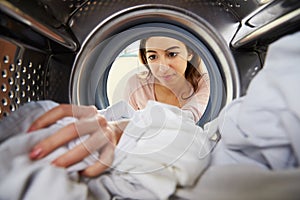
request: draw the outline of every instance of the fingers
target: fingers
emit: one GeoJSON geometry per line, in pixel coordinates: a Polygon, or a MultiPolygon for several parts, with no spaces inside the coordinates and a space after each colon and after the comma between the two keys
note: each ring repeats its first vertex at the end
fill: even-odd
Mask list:
{"type": "Polygon", "coordinates": [[[107,168],[111,167],[114,157],[114,152],[115,146],[111,144],[107,144],[103,150],[102,150],[98,161],[94,164],[85,169],[81,174],[88,177],[94,177],[99,175],[104,172],[107,168]]]}
{"type": "Polygon", "coordinates": [[[42,158],[57,148],[78,137],[98,131],[102,132],[106,131],[102,129],[106,129],[107,123],[104,117],[100,115],[97,115],[97,116],[90,118],[78,120],[77,122],[73,123],[70,124],[62,128],[52,135],[43,140],[36,145],[34,146],[29,155],[30,158],[34,160],[42,158]]]}
{"type": "Polygon", "coordinates": [[[54,134],[37,144],[32,150],[29,156],[33,160],[42,158],[44,157],[57,148],[63,145],[76,138],[84,135],[89,134],[90,136],[72,149],[57,158],[52,162],[55,166],[64,167],[68,167],[76,163],[82,161],[86,157],[96,151],[101,149],[100,157],[98,161],[93,165],[89,167],[83,171],[83,175],[92,177],[98,175],[110,166],[113,160],[114,150],[117,141],[116,136],[104,117],[98,114],[96,117],[85,118],[77,121],[64,127],[54,134]]]}
{"type": "Polygon", "coordinates": [[[54,150],[63,145],[77,138],[88,134],[90,136],[72,149],[52,161],[53,164],[60,167],[68,167],[78,162],[82,161],[85,157],[98,150],[101,149],[99,161],[82,172],[84,175],[92,177],[98,175],[110,166],[113,160],[114,150],[117,141],[117,137],[115,133],[114,126],[110,124],[108,124],[105,118],[97,113],[97,109],[95,107],[87,106],[60,105],[49,111],[39,118],[34,122],[29,130],[34,130],[46,127],[50,125],[63,117],[72,116],[78,119],[75,123],[72,123],[62,128],[52,135],[36,144],[28,156],[33,160],[40,159],[46,156],[54,150]]]}
{"type": "MultiPolygon", "coordinates": [[[[67,167],[76,163],[82,160],[87,156],[100,149],[101,149],[106,146],[110,146],[114,147],[115,143],[112,141],[116,141],[113,138],[112,134],[109,129],[108,129],[102,128],[104,129],[98,130],[88,138],[75,147],[56,159],[52,163],[56,165],[57,166],[63,167],[67,167]]],[[[103,153],[101,150],[101,154],[103,153]]]]}
{"type": "Polygon", "coordinates": [[[33,123],[30,127],[27,132],[32,132],[32,131],[47,127],[52,124],[53,124],[57,121],[65,117],[74,117],[80,119],[80,118],[92,116],[97,114],[97,108],[94,106],[80,106],[68,104],[62,104],[58,106],[57,106],[45,113],[36,120],[33,123]]]}
{"type": "Polygon", "coordinates": [[[28,132],[29,132],[43,128],[47,127],[52,124],[56,122],[58,120],[63,118],[67,116],[71,116],[72,114],[72,109],[71,105],[67,105],[63,104],[53,108],[44,114],[34,121],[28,130],[28,132]]]}
{"type": "Polygon", "coordinates": [[[78,137],[76,130],[75,122],[64,127],[54,134],[43,140],[36,145],[34,146],[29,155],[30,158],[34,160],[37,159],[39,159],[47,155],[51,152],[57,148],[78,137]]]}
{"type": "Polygon", "coordinates": [[[52,161],[52,164],[59,167],[68,167],[76,163],[81,161],[87,156],[91,153],[85,146],[86,145],[80,144],[67,152],[56,159],[52,161]]]}

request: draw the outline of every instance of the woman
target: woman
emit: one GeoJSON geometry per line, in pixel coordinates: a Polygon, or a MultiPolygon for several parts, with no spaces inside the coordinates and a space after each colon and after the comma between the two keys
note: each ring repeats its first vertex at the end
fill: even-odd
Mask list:
{"type": "Polygon", "coordinates": [[[194,53],[192,49],[188,47],[182,42],[173,38],[167,37],[151,37],[140,41],[139,58],[141,63],[149,70],[135,75],[130,78],[126,86],[125,95],[126,99],[135,110],[142,109],[146,106],[148,100],[153,100],[171,105],[173,105],[185,110],[192,111],[195,123],[200,119],[204,112],[208,102],[209,96],[209,79],[207,74],[202,72],[203,68],[199,55],[194,53]]]}
{"type": "MultiPolygon", "coordinates": [[[[179,107],[175,111],[176,114],[180,108],[184,111],[178,119],[183,119],[194,125],[201,117],[206,107],[209,96],[209,86],[207,74],[201,74],[200,58],[193,51],[180,41],[169,37],[151,37],[141,41],[140,56],[141,61],[147,67],[149,71],[132,77],[129,81],[126,93],[129,103],[137,110],[143,110],[150,99],[166,104],[173,105],[169,107],[162,106],[160,111],[155,104],[147,115],[151,118],[151,111],[160,112],[164,109],[167,115],[157,117],[163,120],[172,115],[173,121],[166,120],[170,128],[177,133],[182,128],[181,140],[173,140],[177,142],[173,148],[168,155],[172,154],[174,147],[176,151],[183,145],[183,151],[195,138],[193,134],[200,131],[191,125],[189,130],[180,125],[174,110],[169,112],[174,106],[179,107]],[[172,129],[174,123],[177,127],[172,129]],[[183,143],[184,139],[187,143],[183,143]]],[[[94,177],[99,175],[105,171],[113,163],[114,159],[115,148],[128,124],[130,123],[130,119],[126,119],[117,121],[110,121],[99,113],[95,107],[91,106],[59,105],[53,105],[52,109],[47,108],[48,112],[45,113],[40,117],[29,127],[28,132],[35,131],[57,123],[61,119],[67,117],[74,117],[76,121],[58,129],[56,128],[56,132],[34,146],[29,153],[29,157],[33,160],[38,160],[45,157],[56,149],[81,136],[89,135],[88,139],[80,141],[80,143],[52,161],[52,164],[59,167],[69,167],[96,151],[100,151],[98,161],[83,170],[82,174],[89,177],[94,177]]],[[[176,185],[172,184],[178,180],[171,177],[174,176],[170,174],[157,180],[163,180],[171,184],[165,184],[169,191],[160,193],[154,195],[162,195],[164,198],[175,190],[176,185]]],[[[196,170],[178,170],[178,174],[182,173],[191,178],[185,178],[181,185],[189,184],[198,176],[189,176],[187,171],[192,172],[199,170],[199,174],[202,168],[195,164],[196,170]]],[[[199,150],[198,146],[193,146],[194,149],[189,156],[189,161],[200,162],[195,154],[199,150]]],[[[127,161],[126,168],[130,163],[134,168],[136,159],[132,158],[127,161]]],[[[152,192],[142,186],[140,190],[151,196],[152,192]]],[[[147,141],[142,141],[143,144],[148,143],[148,148],[152,149],[151,139],[147,141]]],[[[158,138],[153,146],[160,144],[162,138],[158,138]]],[[[143,117],[136,115],[134,116],[145,122],[143,117]]],[[[167,144],[174,135],[172,133],[167,140],[167,144]]],[[[164,140],[166,134],[170,134],[167,132],[161,135],[164,140]]],[[[151,164],[157,164],[155,160],[151,164]]],[[[165,170],[169,174],[172,171],[165,170]]],[[[147,176],[145,180],[150,180],[147,176]]],[[[171,158],[170,162],[174,162],[171,158]]]]}
{"type": "MultiPolygon", "coordinates": [[[[190,113],[195,123],[199,120],[205,109],[209,98],[209,83],[207,74],[201,74],[201,64],[199,56],[179,40],[167,37],[151,37],[141,41],[140,56],[141,61],[150,71],[142,73],[144,77],[140,74],[132,77],[129,81],[126,93],[130,104],[136,109],[143,109],[149,100],[154,100],[176,106],[190,113]]],[[[94,143],[92,138],[74,148],[67,153],[54,160],[53,164],[63,167],[67,167],[79,161],[91,153],[83,147],[91,145],[91,149],[99,149],[105,146],[104,154],[101,154],[102,159],[107,161],[103,163],[111,163],[114,152],[114,147],[117,143],[130,120],[123,120],[115,122],[109,122],[102,116],[97,114],[97,109],[91,106],[59,105],[46,113],[35,121],[29,129],[29,132],[48,126],[65,117],[70,116],[80,119],[86,119],[90,118],[100,124],[100,129],[97,125],[86,127],[83,123],[71,124],[63,128],[50,137],[34,146],[30,154],[30,158],[34,160],[42,158],[58,147],[78,137],[78,129],[82,130],[83,134],[88,131],[106,135],[108,139],[105,143],[99,142],[98,146],[94,143]],[[110,145],[104,146],[109,143],[114,145],[110,145]]],[[[109,167],[98,162],[83,171],[83,174],[87,176],[97,176],[109,167]]]]}

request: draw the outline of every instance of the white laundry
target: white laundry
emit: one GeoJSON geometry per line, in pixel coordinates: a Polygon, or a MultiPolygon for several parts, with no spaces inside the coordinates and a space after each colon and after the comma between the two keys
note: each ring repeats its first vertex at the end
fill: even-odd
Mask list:
{"type": "MultiPolygon", "coordinates": [[[[110,120],[117,120],[132,117],[131,121],[126,128],[116,149],[114,163],[110,171],[96,178],[83,180],[86,184],[79,182],[78,172],[97,161],[98,152],[94,153],[80,162],[63,170],[57,170],[54,166],[50,166],[50,162],[78,144],[85,137],[74,140],[67,145],[59,148],[44,158],[38,161],[31,161],[28,157],[28,153],[34,144],[50,135],[67,124],[73,122],[75,118],[65,118],[50,127],[27,134],[25,133],[32,121],[45,111],[57,105],[56,103],[49,101],[42,101],[30,103],[13,113],[11,117],[0,123],[1,132],[6,136],[1,140],[0,153],[0,179],[0,199],[21,199],[26,197],[38,198],[44,195],[38,191],[45,191],[48,186],[42,184],[48,176],[50,184],[55,184],[55,180],[65,182],[65,186],[57,189],[62,196],[66,194],[61,190],[67,187],[78,188],[84,193],[75,192],[70,198],[79,195],[90,195],[87,190],[93,191],[92,196],[98,199],[107,199],[114,195],[124,198],[145,199],[166,199],[175,192],[177,186],[187,186],[192,185],[209,163],[210,144],[201,128],[195,125],[189,112],[182,111],[178,108],[164,104],[150,101],[144,110],[133,112],[124,101],[99,112],[110,120]],[[12,123],[12,119],[20,121],[13,130],[7,125],[12,123]],[[30,112],[32,116],[31,122],[21,116],[27,116],[30,112]],[[25,196],[28,194],[36,194],[33,196],[25,196]]],[[[54,196],[48,195],[49,199],[54,196]]]]}
{"type": "Polygon", "coordinates": [[[299,165],[300,159],[300,150],[299,145],[300,137],[299,133],[300,127],[300,106],[299,101],[300,97],[300,93],[298,88],[300,84],[300,69],[299,65],[300,61],[300,50],[298,42],[300,38],[299,32],[291,36],[283,38],[277,42],[271,45],[267,55],[265,66],[257,75],[250,84],[246,95],[238,99],[233,102],[223,110],[219,120],[223,120],[219,125],[219,131],[223,137],[213,158],[214,165],[238,163],[245,163],[257,165],[264,168],[276,170],[277,169],[283,169],[294,168],[299,165]],[[281,52],[285,52],[284,56],[281,52]]]}
{"type": "Polygon", "coordinates": [[[166,199],[175,192],[177,186],[192,186],[196,180],[207,166],[209,162],[210,143],[207,136],[200,127],[194,124],[193,118],[190,114],[176,107],[149,100],[145,109],[136,113],[126,128],[121,139],[116,151],[116,157],[113,169],[119,171],[120,176],[126,176],[129,174],[154,193],[161,199],[166,199]]]}
{"type": "MultiPolygon", "coordinates": [[[[13,113],[8,117],[0,121],[0,143],[0,199],[14,200],[19,199],[62,199],[66,200],[83,199],[111,199],[113,195],[110,191],[114,185],[110,184],[108,187],[104,185],[110,179],[115,177],[103,175],[105,176],[93,185],[89,183],[89,179],[80,181],[78,172],[94,162],[93,157],[89,156],[82,161],[66,169],[58,168],[51,165],[50,162],[54,159],[66,152],[76,144],[80,139],[75,140],[66,145],[57,149],[41,160],[35,161],[31,161],[28,155],[31,149],[36,143],[49,136],[67,124],[76,120],[70,117],[62,119],[49,127],[35,131],[28,134],[26,132],[33,121],[46,111],[58,105],[57,103],[50,101],[29,102],[13,113]]],[[[132,111],[122,102],[115,104],[116,110],[112,111],[113,106],[99,112],[107,116],[107,118],[113,120],[114,117],[121,119],[128,117],[132,111]]],[[[123,180],[118,180],[116,187],[119,186],[123,187],[123,190],[131,194],[133,186],[139,188],[140,194],[146,195],[153,195],[137,183],[134,185],[123,180]]]]}

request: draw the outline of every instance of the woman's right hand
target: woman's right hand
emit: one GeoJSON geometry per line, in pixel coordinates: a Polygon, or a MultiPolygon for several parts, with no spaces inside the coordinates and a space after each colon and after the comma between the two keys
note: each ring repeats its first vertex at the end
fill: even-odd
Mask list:
{"type": "Polygon", "coordinates": [[[52,161],[55,166],[63,167],[67,167],[79,162],[94,151],[100,151],[100,157],[96,163],[86,168],[82,173],[84,175],[90,177],[96,176],[102,173],[106,169],[111,166],[114,155],[114,149],[122,132],[117,123],[108,123],[106,119],[102,115],[98,114],[96,107],[92,106],[81,106],[66,104],[62,104],[50,110],[34,121],[28,131],[29,132],[47,127],[59,120],[65,117],[73,117],[78,119],[77,121],[62,128],[52,135],[36,144],[32,149],[29,156],[32,160],[36,160],[41,159],[57,148],[67,143],[72,140],[85,135],[91,135],[87,139],[64,154],[52,161]]]}

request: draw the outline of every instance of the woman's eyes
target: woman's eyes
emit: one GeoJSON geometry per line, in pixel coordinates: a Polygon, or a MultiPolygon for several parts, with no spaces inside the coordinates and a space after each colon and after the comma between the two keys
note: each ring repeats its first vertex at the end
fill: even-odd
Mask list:
{"type": "MultiPolygon", "coordinates": [[[[168,56],[166,57],[173,58],[175,57],[180,53],[176,52],[169,52],[165,54],[168,56]]],[[[150,55],[146,58],[148,58],[148,60],[152,61],[158,58],[159,57],[155,54],[151,55],[150,55]]]]}
{"type": "Polygon", "coordinates": [[[178,52],[169,52],[168,55],[168,57],[176,57],[178,54],[178,52]]]}
{"type": "Polygon", "coordinates": [[[149,57],[148,55],[148,60],[154,60],[158,57],[155,55],[150,55],[149,57]]]}

